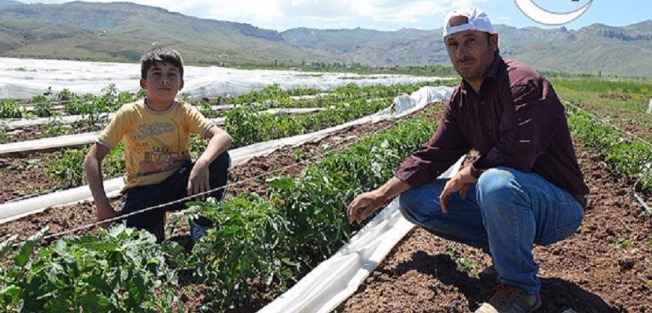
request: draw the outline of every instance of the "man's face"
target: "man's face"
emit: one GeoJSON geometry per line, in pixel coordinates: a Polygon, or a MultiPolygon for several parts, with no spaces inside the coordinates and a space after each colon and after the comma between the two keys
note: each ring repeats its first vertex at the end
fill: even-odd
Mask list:
{"type": "Polygon", "coordinates": [[[470,83],[481,83],[487,70],[493,61],[495,51],[497,50],[497,45],[498,35],[494,34],[490,36],[485,32],[472,30],[468,30],[449,35],[444,39],[449,57],[459,75],[470,83]]]}

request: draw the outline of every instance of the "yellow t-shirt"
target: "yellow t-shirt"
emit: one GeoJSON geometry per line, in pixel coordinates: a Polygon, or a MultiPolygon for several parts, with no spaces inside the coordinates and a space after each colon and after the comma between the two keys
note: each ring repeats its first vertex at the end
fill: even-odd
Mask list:
{"type": "Polygon", "coordinates": [[[187,103],[177,101],[166,111],[159,112],[150,110],[145,104],[143,99],[132,103],[124,104],[101,133],[97,142],[111,149],[117,146],[124,137],[125,143],[125,153],[126,173],[124,177],[125,189],[136,186],[154,184],[162,181],[170,175],[183,163],[190,160],[189,147],[189,133],[200,133],[204,138],[206,131],[216,124],[206,118],[194,107],[187,103]]]}

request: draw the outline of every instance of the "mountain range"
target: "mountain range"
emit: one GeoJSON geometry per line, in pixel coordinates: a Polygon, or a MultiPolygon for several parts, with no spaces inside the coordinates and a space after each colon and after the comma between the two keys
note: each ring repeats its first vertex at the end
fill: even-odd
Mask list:
{"type": "MultiPolygon", "coordinates": [[[[339,64],[343,66],[357,64],[375,67],[450,65],[441,36],[441,30],[402,29],[395,31],[382,31],[367,29],[327,29],[295,28],[280,32],[243,23],[197,18],[155,7],[123,2],[104,3],[72,2],[61,4],[25,4],[17,1],[0,0],[0,57],[90,60],[136,62],[144,52],[154,45],[169,45],[178,49],[189,64],[267,65],[339,64]]],[[[499,35],[499,44],[502,55],[526,62],[540,70],[587,74],[652,77],[652,19],[623,27],[615,27],[597,23],[575,30],[563,28],[543,29],[535,27],[517,28],[505,25],[494,25],[499,35]]]]}

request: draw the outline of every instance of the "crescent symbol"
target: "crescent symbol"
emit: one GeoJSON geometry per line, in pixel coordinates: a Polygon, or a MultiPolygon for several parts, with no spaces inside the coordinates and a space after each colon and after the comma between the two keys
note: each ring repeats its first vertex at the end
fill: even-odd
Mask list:
{"type": "Polygon", "coordinates": [[[590,1],[578,9],[574,11],[563,13],[552,12],[542,8],[531,0],[515,0],[515,2],[521,11],[531,19],[542,24],[555,25],[562,25],[570,22],[582,15],[590,6],[593,0],[590,1]]]}

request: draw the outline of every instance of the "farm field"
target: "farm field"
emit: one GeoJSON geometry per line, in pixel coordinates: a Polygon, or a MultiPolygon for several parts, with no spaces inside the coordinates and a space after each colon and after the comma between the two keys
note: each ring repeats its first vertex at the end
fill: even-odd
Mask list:
{"type": "MultiPolygon", "coordinates": [[[[607,82],[602,90],[590,90],[574,82],[559,82],[558,93],[568,103],[572,128],[580,165],[591,190],[583,224],[574,236],[562,242],[535,250],[543,282],[544,307],[539,312],[561,312],[570,309],[580,312],[652,312],[652,215],[635,195],[649,204],[652,200],[649,190],[649,153],[631,161],[626,154],[611,153],[620,146],[595,140],[609,138],[612,133],[587,134],[595,126],[584,119],[585,115],[595,115],[628,133],[614,135],[617,142],[624,142],[651,139],[650,116],[646,119],[643,99],[650,96],[649,82],[640,83],[646,88],[623,89],[615,93],[607,90],[617,90],[607,82]],[[637,165],[630,169],[618,162],[637,165]],[[638,162],[647,163],[647,168],[638,166],[638,162]]],[[[489,258],[479,250],[441,240],[419,229],[414,229],[399,243],[352,297],[338,307],[336,312],[471,312],[491,296],[492,283],[480,280],[477,274],[489,263],[489,258]]],[[[310,143],[294,148],[284,148],[264,157],[258,157],[232,169],[231,181],[234,185],[228,189],[228,197],[255,193],[264,199],[271,198],[270,176],[300,176],[308,164],[316,163],[325,156],[336,155],[371,135],[396,128],[409,120],[424,119],[433,124],[437,123],[443,103],[433,103],[421,111],[395,121],[387,121],[353,127],[315,143],[310,143]]],[[[0,157],[0,199],[4,202],[34,191],[43,192],[60,184],[54,177],[44,174],[43,161],[52,158],[56,151],[45,151],[0,157]]],[[[78,205],[49,209],[45,212],[0,225],[0,239],[16,233],[22,241],[46,225],[54,233],[94,222],[94,208],[92,203],[86,202],[78,205]]],[[[277,276],[266,283],[260,276],[246,281],[252,293],[234,301],[223,309],[229,312],[255,312],[275,298],[284,287],[277,276]]],[[[208,303],[213,305],[215,295],[206,291],[208,286],[187,272],[180,272],[176,291],[188,312],[200,311],[208,303]]],[[[298,277],[317,265],[326,252],[313,250],[296,271],[298,277]]],[[[188,249],[187,230],[182,225],[170,236],[171,240],[188,249]]],[[[347,204],[353,193],[343,190],[341,203],[347,204]]],[[[178,216],[171,214],[169,218],[171,225],[178,216]]],[[[113,199],[113,205],[118,207],[118,199],[113,199]]],[[[342,206],[340,220],[345,216],[342,206]]],[[[357,224],[348,231],[355,232],[357,224]]],[[[3,259],[5,266],[11,263],[3,259]]]]}
{"type": "MultiPolygon", "coordinates": [[[[633,197],[631,184],[610,172],[594,150],[575,141],[581,168],[591,189],[590,206],[586,209],[583,223],[574,236],[564,241],[548,246],[535,248],[535,258],[539,264],[542,281],[543,308],[536,312],[560,313],[572,308],[575,312],[652,312],[652,306],[652,238],[650,217],[641,217],[642,206],[633,197]]],[[[438,238],[421,229],[415,229],[395,247],[382,265],[370,275],[358,292],[339,307],[337,312],[472,312],[491,297],[492,282],[480,279],[478,273],[491,263],[490,258],[480,250],[438,238]]],[[[648,204],[652,198],[647,195],[648,204]]]]}

